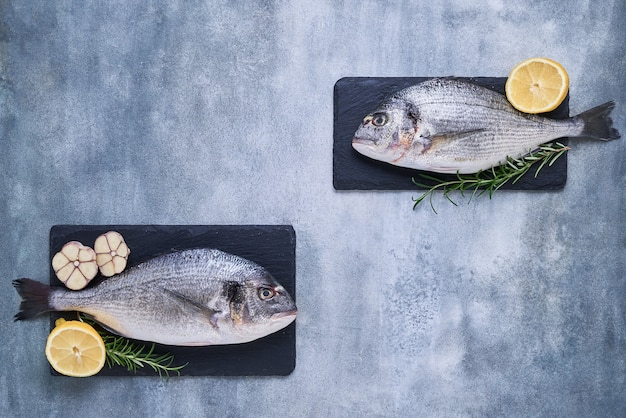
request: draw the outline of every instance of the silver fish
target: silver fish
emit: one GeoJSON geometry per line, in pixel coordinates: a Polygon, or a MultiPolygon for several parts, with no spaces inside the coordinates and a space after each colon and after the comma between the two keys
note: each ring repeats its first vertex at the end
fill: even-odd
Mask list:
{"type": "Polygon", "coordinates": [[[193,249],[158,256],[101,282],[96,286],[78,291],[70,291],[63,288],[51,287],[30,279],[17,279],[13,283],[22,298],[19,311],[14,320],[28,319],[48,311],[79,311],[87,314],[112,332],[130,338],[170,345],[195,346],[244,343],[263,337],[282,329],[295,320],[297,310],[294,301],[285,289],[262,267],[246,259],[214,249],[193,249]]]}
{"type": "Polygon", "coordinates": [[[353,149],[370,158],[403,167],[442,173],[473,173],[506,163],[507,157],[518,158],[531,152],[540,145],[562,137],[584,137],[606,141],[619,138],[619,132],[612,127],[610,114],[616,103],[609,102],[567,119],[559,120],[519,112],[512,107],[504,95],[481,86],[453,78],[436,78],[404,89],[387,98],[376,110],[366,116],[357,130],[352,141],[353,149]]]}

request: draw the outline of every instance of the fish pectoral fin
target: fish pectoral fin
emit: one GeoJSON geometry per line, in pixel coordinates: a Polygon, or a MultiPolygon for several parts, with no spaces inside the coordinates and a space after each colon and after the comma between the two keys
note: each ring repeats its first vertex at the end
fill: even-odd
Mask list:
{"type": "Polygon", "coordinates": [[[441,133],[434,134],[427,137],[422,137],[421,140],[425,145],[422,152],[423,153],[446,148],[456,142],[462,141],[478,133],[485,131],[482,127],[481,129],[475,129],[462,131],[441,133]]]}
{"type": "Polygon", "coordinates": [[[221,312],[216,310],[211,309],[204,305],[196,301],[195,301],[180,293],[169,289],[163,289],[165,293],[173,298],[187,310],[191,310],[193,314],[199,315],[210,323],[213,328],[218,329],[218,319],[221,312]]]}

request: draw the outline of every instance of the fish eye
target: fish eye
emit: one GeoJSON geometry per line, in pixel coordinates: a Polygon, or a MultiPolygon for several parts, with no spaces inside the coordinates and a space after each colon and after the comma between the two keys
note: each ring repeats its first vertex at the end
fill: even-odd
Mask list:
{"type": "Polygon", "coordinates": [[[388,115],[385,113],[376,113],[372,115],[372,123],[373,125],[378,127],[383,126],[388,122],[388,115]]]}
{"type": "Polygon", "coordinates": [[[258,290],[258,295],[261,300],[268,300],[272,298],[276,295],[276,292],[271,288],[267,287],[263,287],[258,290]]]}

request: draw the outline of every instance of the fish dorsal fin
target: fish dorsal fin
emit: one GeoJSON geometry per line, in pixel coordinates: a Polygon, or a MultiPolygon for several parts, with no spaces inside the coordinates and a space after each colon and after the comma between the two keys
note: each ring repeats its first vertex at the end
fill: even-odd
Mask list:
{"type": "Polygon", "coordinates": [[[205,319],[210,323],[212,327],[218,329],[218,321],[221,312],[216,310],[211,309],[204,305],[198,302],[193,300],[182,294],[176,291],[168,289],[163,289],[166,294],[170,296],[174,299],[187,310],[190,310],[194,313],[199,315],[205,319]]]}
{"type": "Polygon", "coordinates": [[[478,129],[474,129],[461,131],[451,132],[439,133],[424,137],[422,137],[422,142],[425,144],[423,152],[430,152],[432,151],[446,148],[455,143],[465,140],[478,133],[485,131],[485,129],[482,128],[478,129]]]}

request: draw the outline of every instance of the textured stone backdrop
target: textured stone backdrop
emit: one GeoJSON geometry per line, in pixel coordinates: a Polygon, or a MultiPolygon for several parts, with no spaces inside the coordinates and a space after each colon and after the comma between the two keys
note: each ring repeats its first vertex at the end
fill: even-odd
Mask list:
{"type": "Polygon", "coordinates": [[[14,416],[106,416],[123,414],[162,416],[626,416],[625,161],[624,140],[608,143],[572,142],[567,186],[560,192],[504,192],[455,207],[438,195],[436,216],[426,204],[412,212],[412,192],[336,192],[332,185],[333,84],[344,76],[506,76],[515,63],[532,56],[548,56],[562,62],[571,75],[571,114],[612,99],[619,103],[614,116],[616,127],[626,134],[626,7],[623,0],[525,1],[484,0],[378,1],[97,1],[6,1],[0,2],[0,252],[0,362],[0,410],[14,416]],[[27,323],[12,323],[19,301],[10,280],[25,276],[47,282],[49,229],[54,224],[293,224],[297,235],[297,369],[285,378],[185,378],[166,381],[147,377],[73,379],[50,376],[43,351],[49,322],[44,318],[27,323]]]}

